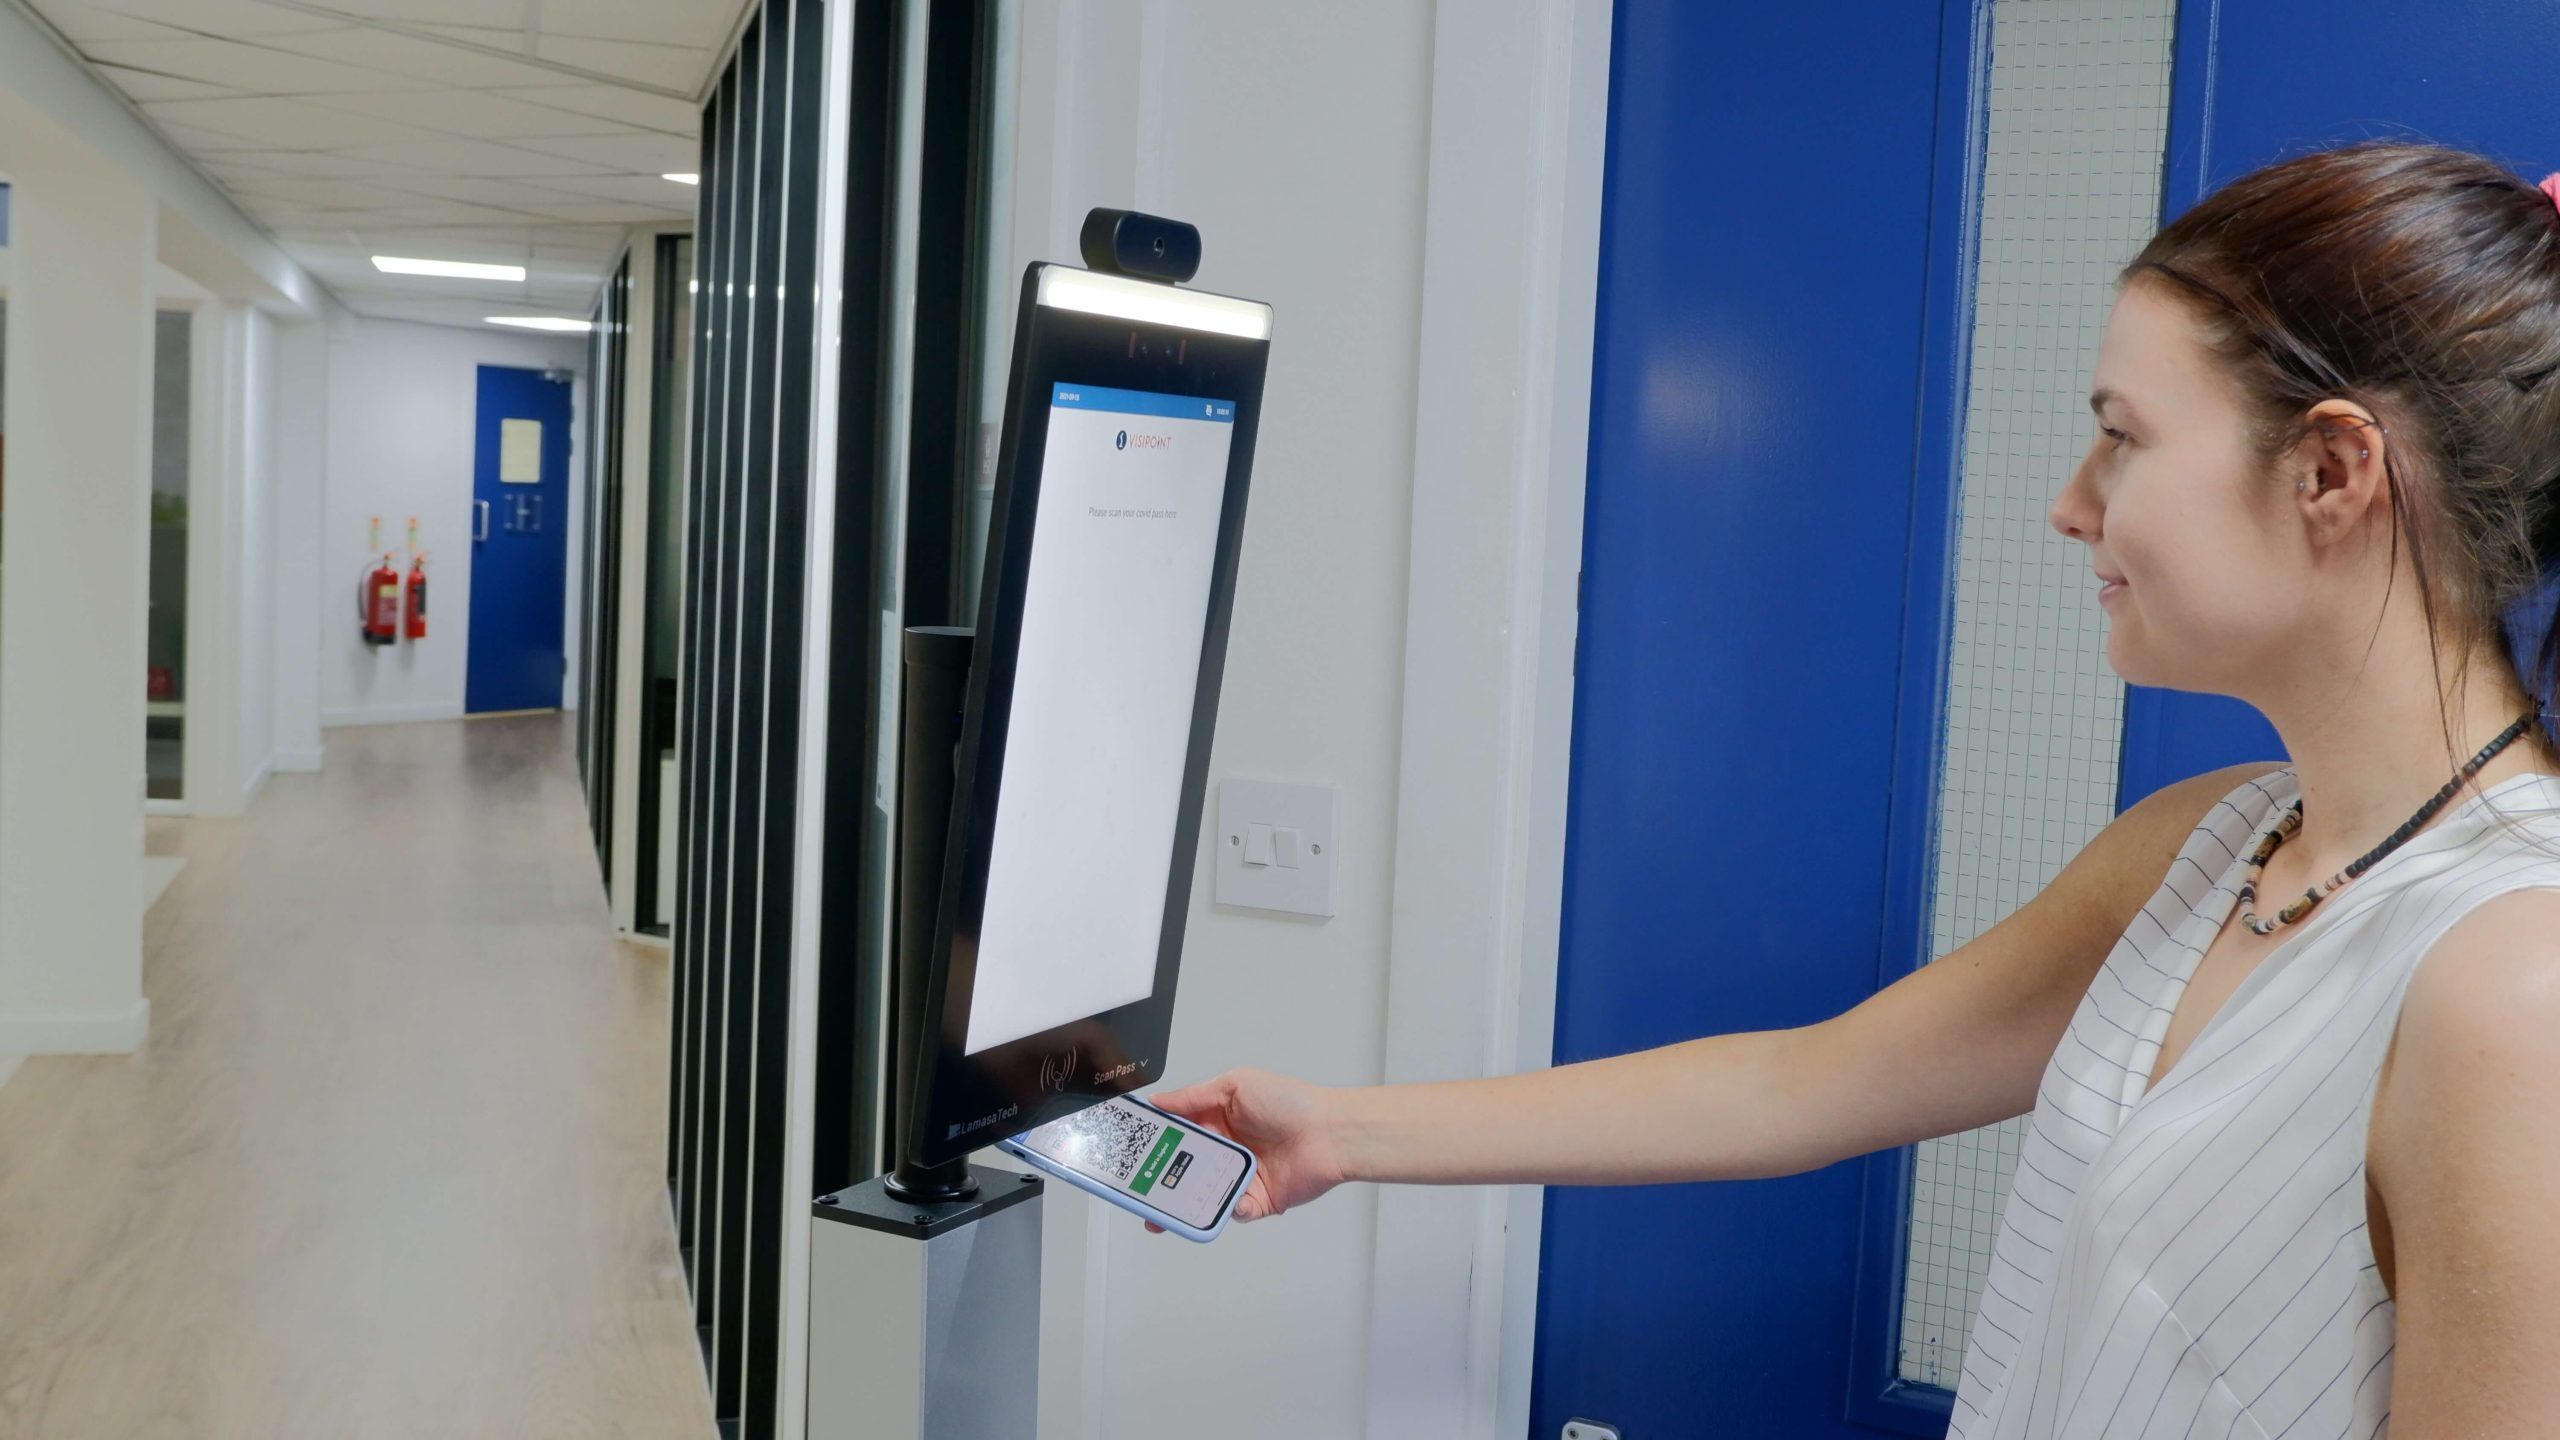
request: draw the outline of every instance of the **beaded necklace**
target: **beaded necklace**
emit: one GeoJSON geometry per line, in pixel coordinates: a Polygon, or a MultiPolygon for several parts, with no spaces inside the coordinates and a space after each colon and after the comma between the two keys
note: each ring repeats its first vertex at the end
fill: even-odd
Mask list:
{"type": "Polygon", "coordinates": [[[2300,830],[2304,806],[2298,799],[2251,851],[2237,901],[2241,921],[2253,932],[2263,937],[2304,917],[2323,899],[2356,878],[2408,840],[2457,793],[2463,784],[2532,725],[2537,716],[2526,714],[2501,733],[2468,762],[2422,807],[2380,844],[2319,885],[2312,887],[2285,907],[2272,921],[2254,914],[2258,883],[2267,861],[2281,844],[2300,830]]]}

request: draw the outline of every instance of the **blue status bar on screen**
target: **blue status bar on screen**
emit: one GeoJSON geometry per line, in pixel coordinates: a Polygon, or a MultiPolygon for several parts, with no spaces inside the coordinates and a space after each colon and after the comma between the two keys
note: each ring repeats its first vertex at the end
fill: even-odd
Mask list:
{"type": "Polygon", "coordinates": [[[1052,408],[1097,410],[1146,416],[1232,423],[1235,408],[1230,401],[1057,382],[1052,389],[1052,408]]]}

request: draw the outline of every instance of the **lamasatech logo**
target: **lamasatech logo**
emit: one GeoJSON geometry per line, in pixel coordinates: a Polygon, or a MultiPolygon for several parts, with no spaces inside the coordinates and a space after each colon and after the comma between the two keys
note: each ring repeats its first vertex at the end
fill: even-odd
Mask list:
{"type": "Polygon", "coordinates": [[[1117,433],[1115,441],[1115,449],[1125,450],[1129,442],[1128,431],[1122,430],[1117,433]]]}

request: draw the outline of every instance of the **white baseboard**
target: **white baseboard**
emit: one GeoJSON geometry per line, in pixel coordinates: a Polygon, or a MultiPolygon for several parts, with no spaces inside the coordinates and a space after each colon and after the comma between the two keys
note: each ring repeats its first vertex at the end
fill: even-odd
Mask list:
{"type": "Polygon", "coordinates": [[[276,763],[271,753],[257,765],[243,786],[240,809],[243,814],[255,800],[273,771],[276,763]]]}
{"type": "Polygon", "coordinates": [[[138,1048],[148,1031],[149,1000],[137,999],[127,1011],[89,1014],[51,1015],[0,1015],[0,1054],[126,1054],[138,1048]]]}
{"type": "Polygon", "coordinates": [[[4,1087],[10,1077],[15,1074],[25,1058],[21,1055],[12,1054],[8,1055],[0,1055],[0,1087],[4,1087]]]}
{"type": "Polygon", "coordinates": [[[324,747],[319,745],[278,749],[271,762],[271,768],[276,773],[318,773],[323,769],[324,747]]]}
{"type": "Polygon", "coordinates": [[[448,702],[399,706],[359,707],[323,711],[322,719],[324,727],[367,725],[458,719],[464,714],[461,704],[448,702]]]}

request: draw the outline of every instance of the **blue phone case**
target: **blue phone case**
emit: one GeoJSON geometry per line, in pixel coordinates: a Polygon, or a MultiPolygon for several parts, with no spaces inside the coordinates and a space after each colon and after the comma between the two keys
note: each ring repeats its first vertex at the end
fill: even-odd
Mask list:
{"type": "Polygon", "coordinates": [[[1108,1202],[1183,1238],[1202,1244],[1215,1239],[1226,1226],[1236,1205],[1258,1171],[1258,1158],[1249,1149],[1190,1120],[1165,1112],[1133,1096],[1117,1097],[1156,1116],[1187,1133],[1205,1134],[1215,1143],[1230,1145],[1245,1156],[1245,1167],[1215,1225],[1205,1229],[1192,1226],[1100,1180],[1073,1169],[1017,1143],[1019,1136],[997,1141],[997,1148],[1042,1172],[1108,1202]]]}

